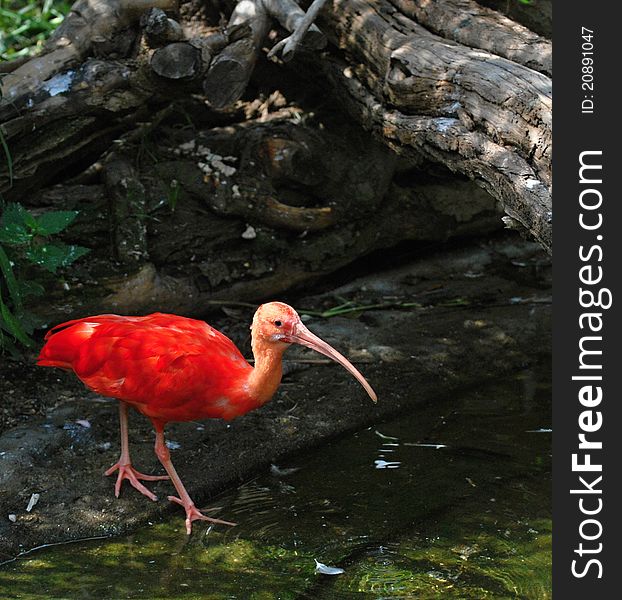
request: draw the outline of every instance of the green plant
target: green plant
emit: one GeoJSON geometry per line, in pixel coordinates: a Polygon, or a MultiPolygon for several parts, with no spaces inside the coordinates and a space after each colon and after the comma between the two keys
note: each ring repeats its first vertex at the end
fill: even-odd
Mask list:
{"type": "Polygon", "coordinates": [[[8,60],[23,56],[29,56],[36,53],[51,33],[62,21],[72,5],[64,0],[49,0],[28,2],[21,0],[0,0],[0,60],[8,60]]]}
{"type": "Polygon", "coordinates": [[[51,211],[35,217],[19,203],[10,203],[4,208],[0,221],[0,350],[7,350],[14,355],[18,354],[16,342],[25,346],[31,346],[33,342],[30,336],[38,323],[35,316],[24,308],[24,303],[29,297],[42,296],[46,292],[42,283],[46,278],[45,273],[56,274],[59,268],[66,267],[88,252],[87,248],[75,245],[68,245],[59,241],[51,241],[51,237],[65,230],[77,216],[77,211],[51,211]]]}

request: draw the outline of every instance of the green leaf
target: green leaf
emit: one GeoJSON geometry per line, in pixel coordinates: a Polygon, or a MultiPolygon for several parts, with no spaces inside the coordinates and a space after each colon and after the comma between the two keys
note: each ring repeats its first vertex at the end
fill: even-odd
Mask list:
{"type": "Polygon", "coordinates": [[[4,226],[0,225],[0,243],[14,246],[28,244],[34,235],[28,232],[24,226],[15,223],[11,223],[4,226]]]}
{"type": "Polygon", "coordinates": [[[67,253],[65,258],[63,261],[62,266],[68,266],[83,256],[90,252],[90,249],[88,248],[76,245],[71,245],[67,246],[67,253]]]}
{"type": "MultiPolygon", "coordinates": [[[[24,240],[28,241],[31,237],[25,226],[28,218],[28,211],[20,204],[13,202],[5,206],[0,219],[0,229],[3,233],[3,241],[7,243],[24,243],[24,240]]],[[[30,215],[33,220],[35,219],[30,215]]]]}
{"type": "Polygon", "coordinates": [[[0,271],[2,274],[14,306],[16,310],[20,310],[22,302],[19,287],[13,271],[11,263],[2,246],[0,246],[0,271]]]}
{"type": "Polygon", "coordinates": [[[19,321],[13,315],[0,296],[0,315],[2,319],[2,328],[25,346],[31,346],[33,342],[23,329],[19,321]]]}
{"type": "Polygon", "coordinates": [[[24,209],[23,214],[24,223],[25,223],[30,230],[35,231],[37,230],[37,222],[35,218],[31,213],[24,209]]]}
{"type": "Polygon", "coordinates": [[[78,213],[77,211],[55,211],[51,212],[45,213],[36,219],[37,226],[36,229],[39,234],[44,235],[50,235],[59,233],[66,229],[69,225],[76,217],[78,213]]]}
{"type": "Polygon", "coordinates": [[[55,273],[59,267],[65,267],[71,264],[76,260],[87,253],[89,249],[80,246],[57,243],[51,244],[51,243],[33,247],[27,250],[25,254],[29,261],[47,270],[52,273],[55,273]]]}
{"type": "Polygon", "coordinates": [[[32,215],[24,208],[24,206],[18,203],[9,203],[4,210],[2,216],[1,221],[2,225],[14,224],[23,226],[26,225],[30,226],[35,225],[36,227],[36,221],[32,215]]]}

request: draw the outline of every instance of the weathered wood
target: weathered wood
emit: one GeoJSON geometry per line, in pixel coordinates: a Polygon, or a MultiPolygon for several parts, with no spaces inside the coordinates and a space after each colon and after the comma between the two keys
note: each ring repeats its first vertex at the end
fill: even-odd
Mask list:
{"type": "Polygon", "coordinates": [[[353,59],[355,67],[336,60],[307,58],[307,63],[321,69],[330,79],[332,87],[358,121],[374,130],[397,150],[414,150],[482,182],[503,204],[509,215],[520,221],[550,252],[551,246],[551,80],[545,75],[496,55],[466,47],[433,34],[399,12],[385,0],[334,0],[323,12],[319,25],[333,43],[353,59]]]}
{"type": "Polygon", "coordinates": [[[493,10],[481,6],[473,0],[389,0],[403,14],[414,19],[433,33],[472,48],[479,48],[548,75],[552,75],[552,45],[550,41],[541,37],[525,27],[493,10]]]}
{"type": "Polygon", "coordinates": [[[89,59],[76,68],[54,76],[32,100],[33,106],[17,112],[8,100],[0,103],[0,115],[8,117],[2,124],[2,129],[13,158],[13,174],[11,179],[5,164],[0,165],[0,191],[7,199],[20,199],[58,177],[60,171],[81,165],[86,166],[109,148],[113,140],[141,117],[141,110],[154,91],[142,83],[146,80],[136,67],[132,69],[123,63],[89,59]]]}
{"type": "Polygon", "coordinates": [[[331,19],[326,19],[326,31],[341,48],[365,62],[351,75],[365,83],[383,104],[390,104],[410,115],[437,116],[460,119],[468,129],[483,131],[492,141],[512,146],[528,160],[546,183],[550,182],[551,139],[551,82],[548,77],[494,55],[455,44],[430,33],[414,22],[406,19],[398,13],[386,14],[386,0],[333,0],[331,19]]]}
{"type": "Polygon", "coordinates": [[[304,43],[308,48],[319,49],[326,45],[326,38],[313,22],[326,0],[314,0],[306,14],[293,0],[238,0],[232,12],[228,27],[247,25],[251,30],[250,37],[231,44],[216,57],[212,63],[203,84],[203,90],[210,105],[218,110],[231,105],[242,96],[252,75],[259,53],[270,29],[272,19],[278,20],[292,35],[277,43],[268,54],[272,56],[282,51],[282,56],[285,61],[291,60],[297,48],[304,43]]]}
{"type": "MultiPolygon", "coordinates": [[[[7,96],[0,101],[0,127],[11,152],[13,167],[11,175],[5,162],[0,163],[0,192],[8,198],[18,198],[58,177],[59,169],[66,170],[96,158],[107,149],[114,138],[133,126],[140,119],[149,120],[152,111],[147,102],[169,104],[172,98],[186,98],[191,91],[198,91],[201,77],[205,74],[213,55],[227,45],[229,38],[225,33],[219,32],[208,37],[169,44],[152,53],[144,52],[136,58],[123,61],[105,61],[92,58],[51,76],[16,102],[11,99],[25,90],[19,82],[17,88],[3,87],[7,96]]],[[[236,39],[246,34],[246,29],[233,27],[231,34],[236,39]]],[[[53,58],[59,53],[66,55],[66,49],[59,49],[46,56],[53,58]]],[[[55,62],[42,77],[46,77],[57,70],[55,62]]],[[[11,76],[20,73],[18,68],[11,76]]]]}
{"type": "Polygon", "coordinates": [[[153,8],[143,14],[140,21],[147,43],[151,48],[155,48],[171,42],[179,41],[184,38],[184,34],[181,25],[176,21],[168,17],[164,11],[158,8],[153,8]]]}
{"type": "MultiPolygon", "coordinates": [[[[132,46],[135,35],[127,30],[135,24],[142,12],[152,7],[167,9],[174,8],[177,0],[78,0],[72,7],[71,11],[45,44],[43,52],[10,73],[3,80],[3,104],[9,103],[17,110],[27,107],[30,100],[45,84],[53,76],[77,64],[92,52],[113,57],[124,56],[132,46]]],[[[4,121],[5,117],[0,116],[0,122],[4,121]]]]}
{"type": "Polygon", "coordinates": [[[506,15],[511,19],[521,24],[535,32],[549,39],[552,37],[552,0],[531,0],[527,3],[515,1],[501,0],[478,0],[478,3],[494,9],[506,15]]]}
{"type": "Polygon", "coordinates": [[[77,0],[73,5],[70,12],[45,44],[45,51],[72,45],[76,52],[83,56],[90,52],[94,45],[110,43],[118,32],[137,22],[141,15],[146,11],[152,8],[158,8],[162,10],[171,10],[176,8],[178,0],[77,0]]]}
{"type": "Polygon", "coordinates": [[[180,42],[175,42],[158,49],[154,52],[150,62],[151,67],[156,74],[164,78],[175,80],[195,77],[202,69],[201,51],[188,43],[180,42]]]}
{"type": "Polygon", "coordinates": [[[27,56],[22,56],[0,63],[0,73],[10,73],[14,71],[30,60],[31,60],[31,57],[26,55],[27,56]]]}
{"type": "Polygon", "coordinates": [[[228,46],[213,60],[203,83],[203,90],[210,105],[217,109],[227,107],[239,99],[245,91],[253,71],[261,45],[269,30],[270,24],[270,17],[263,4],[262,0],[241,0],[236,6],[229,21],[229,27],[242,26],[249,26],[251,35],[228,46]]]}
{"type": "Polygon", "coordinates": [[[478,182],[494,197],[499,199],[509,215],[518,221],[550,252],[552,245],[552,224],[551,195],[547,186],[541,181],[531,165],[512,149],[494,143],[485,134],[469,130],[458,118],[411,116],[385,107],[357,80],[346,76],[347,69],[342,63],[326,61],[323,66],[323,72],[334,88],[344,90],[341,98],[345,107],[360,122],[365,123],[383,139],[397,152],[415,160],[422,155],[428,160],[445,165],[453,171],[461,173],[478,182]]]}

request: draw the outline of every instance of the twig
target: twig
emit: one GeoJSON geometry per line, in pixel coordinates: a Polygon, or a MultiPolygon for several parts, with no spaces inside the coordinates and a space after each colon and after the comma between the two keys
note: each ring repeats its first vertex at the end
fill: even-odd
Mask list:
{"type": "MultiPolygon", "coordinates": [[[[273,46],[268,55],[269,58],[276,55],[280,52],[282,59],[286,62],[290,61],[293,57],[298,47],[302,42],[304,38],[326,1],[327,0],[314,0],[304,16],[297,21],[291,34],[273,46]]],[[[288,20],[283,23],[287,28],[288,20]]]]}

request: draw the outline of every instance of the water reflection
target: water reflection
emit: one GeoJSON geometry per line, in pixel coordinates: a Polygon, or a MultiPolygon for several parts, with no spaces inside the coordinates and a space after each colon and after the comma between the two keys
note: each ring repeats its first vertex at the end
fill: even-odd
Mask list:
{"type": "Polygon", "coordinates": [[[37,551],[0,569],[2,598],[141,598],[277,599],[405,598],[550,598],[550,389],[529,371],[504,382],[432,404],[413,413],[326,445],[313,452],[272,466],[266,473],[218,497],[204,507],[213,516],[226,516],[240,525],[229,529],[196,522],[194,535],[188,540],[178,517],[125,538],[60,546],[37,551]],[[344,572],[339,574],[316,568],[318,563],[344,572]]]}

